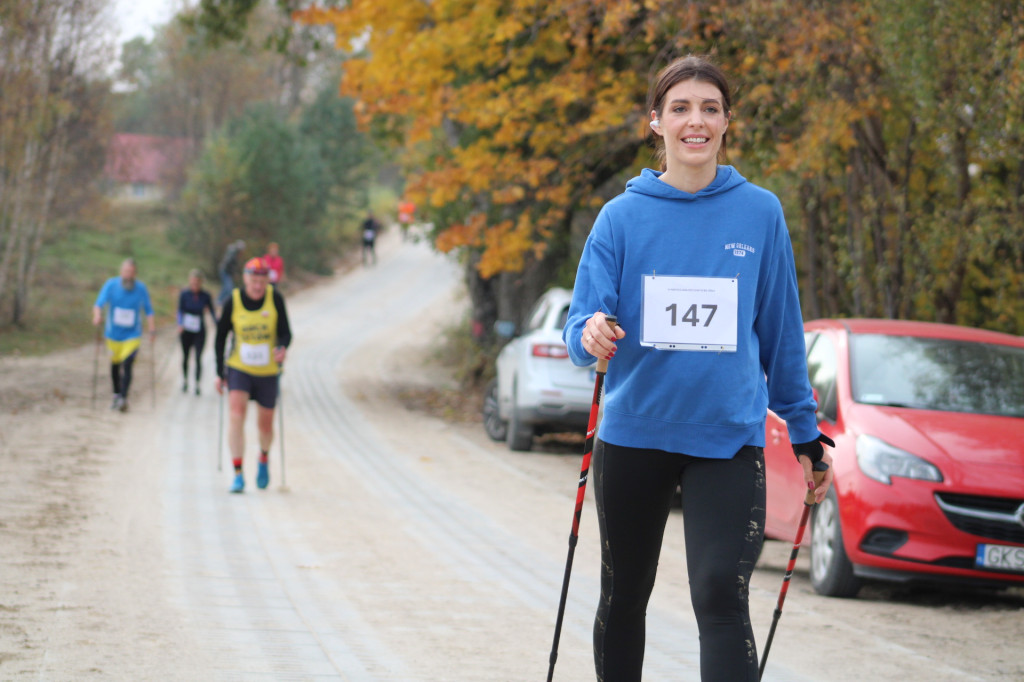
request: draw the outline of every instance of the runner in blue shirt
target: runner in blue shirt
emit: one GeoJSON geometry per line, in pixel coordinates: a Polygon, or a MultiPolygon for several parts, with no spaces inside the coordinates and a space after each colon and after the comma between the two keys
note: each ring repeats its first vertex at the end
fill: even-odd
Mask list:
{"type": "Polygon", "coordinates": [[[132,367],[141,343],[143,314],[148,318],[148,327],[151,338],[155,338],[155,318],[148,290],[143,282],[136,280],[137,268],[134,259],[129,258],[121,263],[120,276],[108,279],[101,289],[94,305],[92,320],[94,326],[98,326],[104,318],[104,308],[107,308],[105,331],[106,342],[111,354],[111,374],[114,395],[111,408],[127,412],[127,398],[132,378],[132,367]]]}
{"type": "Polygon", "coordinates": [[[202,353],[205,345],[206,331],[204,312],[208,309],[214,325],[218,324],[211,294],[202,288],[203,277],[200,270],[194,269],[189,273],[188,286],[180,291],[177,315],[177,327],[183,354],[182,368],[183,376],[182,392],[188,392],[188,367],[190,351],[195,349],[195,395],[201,395],[200,385],[202,368],[202,353]]]}

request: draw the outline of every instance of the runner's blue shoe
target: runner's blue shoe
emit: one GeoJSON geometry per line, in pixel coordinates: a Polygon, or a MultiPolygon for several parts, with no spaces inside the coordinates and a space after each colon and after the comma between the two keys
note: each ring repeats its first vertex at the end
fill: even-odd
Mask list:
{"type": "Polygon", "coordinates": [[[269,481],[269,472],[268,463],[262,462],[258,464],[258,471],[256,481],[258,488],[263,489],[267,488],[269,481]]]}
{"type": "Polygon", "coordinates": [[[241,473],[235,475],[235,477],[232,485],[230,489],[230,493],[240,493],[244,491],[244,479],[241,473]]]}

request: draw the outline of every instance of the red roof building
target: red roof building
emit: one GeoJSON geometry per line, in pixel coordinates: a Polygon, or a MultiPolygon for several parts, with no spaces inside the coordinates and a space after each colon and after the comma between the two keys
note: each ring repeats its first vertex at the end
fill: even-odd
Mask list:
{"type": "Polygon", "coordinates": [[[190,159],[193,145],[189,138],[156,136],[126,133],[118,133],[112,137],[106,160],[105,175],[115,186],[114,195],[123,197],[141,199],[158,199],[163,197],[167,188],[183,182],[185,169],[190,159]]]}

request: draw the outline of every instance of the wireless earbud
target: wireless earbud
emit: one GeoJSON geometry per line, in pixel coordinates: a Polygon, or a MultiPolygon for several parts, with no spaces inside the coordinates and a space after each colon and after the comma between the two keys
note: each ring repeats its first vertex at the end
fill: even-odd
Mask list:
{"type": "Polygon", "coordinates": [[[660,130],[660,123],[658,119],[655,119],[650,121],[650,126],[653,130],[657,131],[660,130]]]}

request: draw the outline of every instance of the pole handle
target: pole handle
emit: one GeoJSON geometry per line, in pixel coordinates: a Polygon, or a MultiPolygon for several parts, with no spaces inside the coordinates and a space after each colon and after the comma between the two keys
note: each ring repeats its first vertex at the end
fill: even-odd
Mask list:
{"type": "MultiPolygon", "coordinates": [[[[825,462],[819,461],[813,465],[812,473],[815,485],[815,489],[819,487],[829,467],[825,462]]],[[[804,504],[808,506],[814,506],[815,502],[814,495],[814,490],[809,490],[805,497],[804,504]]]]}
{"type": "MultiPolygon", "coordinates": [[[[603,374],[607,372],[609,361],[604,358],[599,358],[597,362],[596,372],[603,374]]],[[[606,315],[606,321],[610,330],[614,331],[617,326],[617,317],[614,315],[606,315]]]]}

